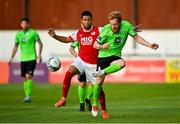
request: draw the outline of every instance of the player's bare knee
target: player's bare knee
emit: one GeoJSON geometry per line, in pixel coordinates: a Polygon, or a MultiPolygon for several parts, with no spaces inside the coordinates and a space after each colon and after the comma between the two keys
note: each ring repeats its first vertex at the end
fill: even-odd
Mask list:
{"type": "Polygon", "coordinates": [[[118,59],[120,60],[116,60],[111,63],[112,64],[119,64],[120,67],[123,68],[126,66],[125,61],[122,59],[118,59]]]}
{"type": "Polygon", "coordinates": [[[89,86],[93,87],[94,84],[93,83],[89,83],[89,86]]]}
{"type": "Polygon", "coordinates": [[[77,68],[75,66],[71,65],[68,70],[70,72],[75,75],[76,74],[80,73],[79,72],[77,68]]]}
{"type": "Polygon", "coordinates": [[[28,80],[32,79],[32,75],[28,74],[26,74],[25,77],[26,80],[28,80]]]}
{"type": "Polygon", "coordinates": [[[85,82],[81,82],[79,85],[82,87],[85,87],[86,85],[86,83],[85,82]]]}
{"type": "Polygon", "coordinates": [[[126,64],[125,62],[122,62],[121,68],[123,68],[127,65],[126,64]]]}

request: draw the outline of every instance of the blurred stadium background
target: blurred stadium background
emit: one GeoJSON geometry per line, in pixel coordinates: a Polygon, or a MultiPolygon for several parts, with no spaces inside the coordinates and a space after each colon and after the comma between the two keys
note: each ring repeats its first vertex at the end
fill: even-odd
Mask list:
{"type": "MultiPolygon", "coordinates": [[[[179,87],[180,79],[180,4],[180,0],[0,0],[0,84],[8,84],[6,85],[0,85],[0,103],[2,103],[0,108],[3,112],[7,110],[6,107],[3,107],[5,98],[1,96],[8,95],[7,91],[11,92],[18,90],[12,86],[17,85],[21,82],[19,64],[19,50],[14,59],[14,63],[10,68],[8,65],[8,61],[10,57],[12,48],[14,44],[16,31],[21,28],[19,27],[21,17],[29,17],[32,28],[36,29],[39,33],[44,46],[42,55],[43,59],[43,63],[37,65],[34,78],[36,84],[34,89],[40,87],[38,83],[43,84],[46,90],[47,86],[50,88],[57,85],[48,85],[51,84],[60,84],[69,65],[73,60],[73,56],[70,55],[69,50],[69,44],[64,44],[57,42],[50,37],[47,32],[48,28],[52,27],[58,32],[56,33],[67,36],[80,27],[80,13],[84,10],[91,10],[94,16],[94,25],[102,26],[108,23],[107,14],[113,10],[118,10],[122,12],[123,18],[124,20],[128,20],[135,25],[139,24],[143,24],[143,30],[138,34],[140,35],[149,41],[156,42],[160,45],[159,49],[155,51],[144,47],[134,43],[130,36],[123,51],[123,57],[127,62],[127,67],[119,72],[108,76],[105,82],[116,83],[114,85],[120,89],[127,83],[127,88],[132,86],[128,84],[136,83],[135,84],[141,87],[148,83],[151,88],[149,89],[142,90],[142,94],[146,93],[146,90],[152,91],[151,86],[156,87],[157,85],[160,89],[169,84],[164,90],[163,92],[164,96],[171,91],[175,91],[167,97],[173,96],[174,107],[180,105],[178,100],[180,99],[179,95],[180,85],[179,87]],[[61,69],[55,73],[49,73],[45,63],[50,56],[55,56],[59,57],[62,63],[61,69]],[[167,90],[169,86],[171,90],[167,90]]],[[[150,120],[142,121],[143,122],[162,122],[166,116],[163,116],[159,121],[154,118],[150,120]]],[[[137,120],[137,118],[133,121],[126,119],[122,122],[141,122],[141,119],[137,120]]],[[[180,122],[178,118],[172,119],[163,122],[180,122]]],[[[60,91],[52,94],[53,98],[52,103],[57,99],[53,95],[58,95],[60,91]]],[[[176,111],[175,113],[169,113],[169,115],[173,114],[178,117],[180,113],[176,111]]],[[[77,84],[77,79],[73,77],[73,82],[77,84]]],[[[1,113],[0,120],[5,118],[1,113]]],[[[8,118],[3,122],[11,122],[8,118]]],[[[165,102],[171,102],[172,99],[168,99],[170,100],[165,102]]],[[[114,122],[119,122],[119,120],[114,120],[114,122]]],[[[23,89],[21,86],[18,91],[23,89]]],[[[13,121],[17,123],[22,121],[13,121]]],[[[60,121],[51,121],[55,123],[60,121]]],[[[21,122],[29,122],[25,120],[21,122]]],[[[111,101],[109,97],[106,98],[111,101]]],[[[176,109],[180,110],[178,106],[176,109]]],[[[110,87],[110,84],[106,84],[110,87]]],[[[17,103],[17,100],[13,101],[17,103]]],[[[67,120],[62,122],[68,122],[67,120]]]]}

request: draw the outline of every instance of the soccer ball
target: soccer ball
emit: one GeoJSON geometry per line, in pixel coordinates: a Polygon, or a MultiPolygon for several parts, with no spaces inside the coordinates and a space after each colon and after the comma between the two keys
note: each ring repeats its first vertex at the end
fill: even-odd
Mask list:
{"type": "Polygon", "coordinates": [[[60,69],[61,65],[61,60],[60,62],[59,58],[55,57],[50,57],[47,62],[47,66],[49,70],[49,71],[54,72],[60,69]]]}

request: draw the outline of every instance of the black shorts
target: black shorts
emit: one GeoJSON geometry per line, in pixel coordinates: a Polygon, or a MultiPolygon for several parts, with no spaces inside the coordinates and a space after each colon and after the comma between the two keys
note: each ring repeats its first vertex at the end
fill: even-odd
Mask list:
{"type": "Polygon", "coordinates": [[[86,76],[85,72],[81,74],[78,74],[78,80],[81,82],[86,82],[86,76]]]}
{"type": "Polygon", "coordinates": [[[36,66],[36,60],[32,60],[32,61],[21,62],[20,67],[21,65],[21,77],[25,77],[26,74],[28,74],[32,76],[33,76],[34,71],[36,66]]]}
{"type": "Polygon", "coordinates": [[[98,71],[100,67],[101,71],[102,70],[109,66],[110,66],[111,63],[116,60],[121,59],[121,57],[115,56],[109,56],[111,57],[99,58],[98,57],[97,68],[96,70],[98,71]]]}

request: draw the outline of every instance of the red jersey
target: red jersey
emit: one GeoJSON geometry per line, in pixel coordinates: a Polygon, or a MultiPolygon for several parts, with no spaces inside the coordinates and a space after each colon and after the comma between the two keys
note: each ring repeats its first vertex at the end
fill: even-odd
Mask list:
{"type": "Polygon", "coordinates": [[[85,32],[82,28],[76,31],[70,36],[69,37],[70,39],[74,41],[78,41],[80,43],[79,56],[84,62],[91,64],[96,64],[97,62],[98,54],[98,50],[93,48],[93,45],[99,35],[100,31],[101,30],[97,27],[92,27],[91,31],[85,32]]]}

